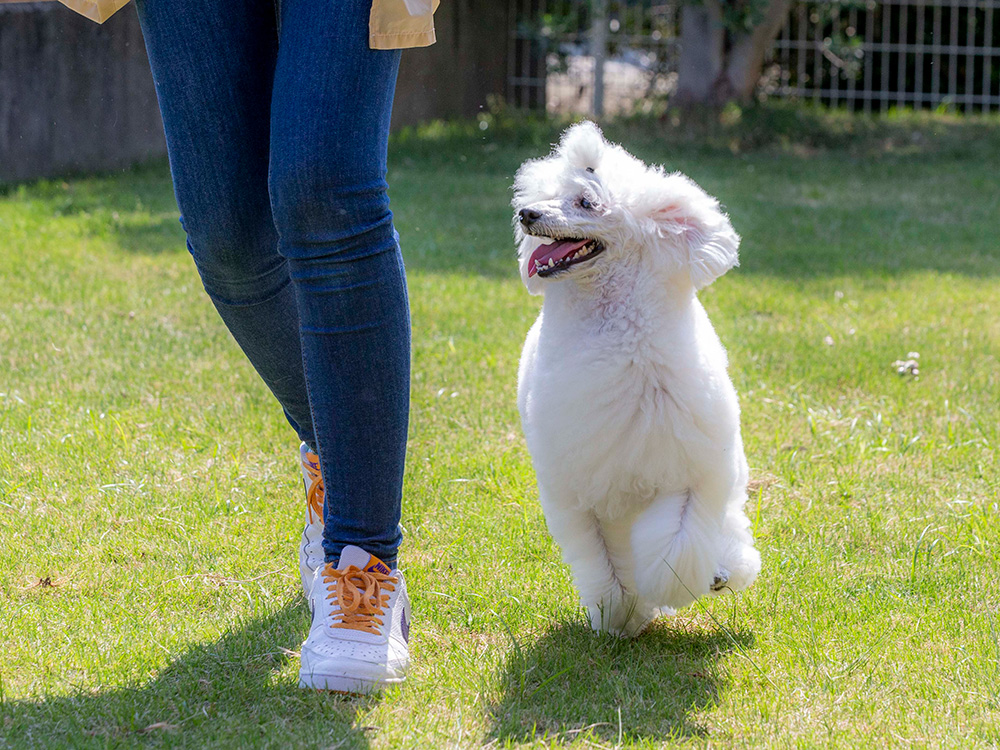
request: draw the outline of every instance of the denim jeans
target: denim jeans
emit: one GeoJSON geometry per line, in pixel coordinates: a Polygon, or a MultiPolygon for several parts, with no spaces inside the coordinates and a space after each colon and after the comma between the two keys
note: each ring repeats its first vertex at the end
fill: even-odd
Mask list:
{"type": "Polygon", "coordinates": [[[400,52],[368,48],[368,0],[141,0],[137,4],[165,129],[172,177],[189,249],[206,290],[228,329],[281,405],[291,425],[320,458],[326,492],[324,546],[327,560],[336,562],[345,544],[356,544],[392,565],[401,539],[399,524],[409,402],[410,330],[404,270],[390,210],[385,177],[388,128],[400,52]]]}

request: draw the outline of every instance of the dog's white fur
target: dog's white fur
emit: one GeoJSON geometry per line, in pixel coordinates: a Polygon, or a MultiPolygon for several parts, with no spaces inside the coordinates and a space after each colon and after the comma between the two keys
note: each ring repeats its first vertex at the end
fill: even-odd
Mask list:
{"type": "Polygon", "coordinates": [[[744,510],[748,472],[740,432],[738,399],[727,373],[727,355],[695,293],[737,264],[739,238],[717,202],[686,176],[648,167],[619,146],[608,143],[594,124],[585,122],[568,129],[549,158],[525,162],[515,180],[515,227],[522,280],[532,294],[545,294],[541,313],[527,336],[520,363],[518,404],[549,530],[562,549],[594,629],[635,636],[658,614],[680,608],[705,594],[746,588],[759,573],[760,561],[744,510]],[[538,236],[597,239],[605,251],[548,279],[529,275],[528,259],[544,240],[538,236]],[[520,208],[542,215],[527,231],[518,220],[520,208]]]}

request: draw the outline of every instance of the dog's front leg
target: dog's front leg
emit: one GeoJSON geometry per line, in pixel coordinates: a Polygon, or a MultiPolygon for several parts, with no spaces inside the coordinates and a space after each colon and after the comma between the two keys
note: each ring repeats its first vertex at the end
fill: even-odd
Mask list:
{"type": "Polygon", "coordinates": [[[616,578],[621,585],[625,595],[620,609],[622,614],[615,618],[615,627],[623,636],[634,637],[642,633],[655,618],[661,614],[661,609],[656,603],[645,600],[639,596],[635,578],[635,564],[632,546],[631,533],[634,520],[630,514],[613,520],[603,519],[599,522],[600,532],[616,578]]]}
{"type": "Polygon", "coordinates": [[[599,524],[591,511],[572,508],[556,502],[546,502],[544,496],[542,503],[549,531],[561,548],[564,561],[570,566],[575,584],[580,594],[582,604],[586,608],[591,627],[595,630],[611,632],[620,636],[634,606],[633,597],[628,596],[610,558],[599,524]]]}

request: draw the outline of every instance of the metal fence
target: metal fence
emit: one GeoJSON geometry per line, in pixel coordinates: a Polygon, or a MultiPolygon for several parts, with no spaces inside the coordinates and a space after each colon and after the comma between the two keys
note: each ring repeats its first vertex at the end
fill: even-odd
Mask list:
{"type": "Polygon", "coordinates": [[[994,24],[994,12],[1000,5],[1000,0],[872,0],[866,3],[796,3],[774,47],[774,64],[762,90],[777,96],[802,98],[869,111],[905,106],[920,108],[950,106],[963,111],[987,111],[1000,109],[1000,24],[994,24]]]}
{"type": "MultiPolygon", "coordinates": [[[[936,108],[943,105],[962,111],[1000,111],[1000,24],[993,19],[1000,0],[848,0],[839,3],[796,1],[776,41],[760,87],[761,96],[802,99],[864,111],[884,111],[892,107],[936,108]]],[[[509,79],[513,105],[553,112],[620,113],[648,107],[669,97],[676,85],[680,4],[640,0],[516,0],[519,21],[512,30],[509,79]]]]}
{"type": "Polygon", "coordinates": [[[679,4],[647,0],[515,0],[518,20],[511,34],[509,79],[512,103],[516,106],[553,112],[620,113],[640,107],[670,94],[676,82],[679,4]]]}

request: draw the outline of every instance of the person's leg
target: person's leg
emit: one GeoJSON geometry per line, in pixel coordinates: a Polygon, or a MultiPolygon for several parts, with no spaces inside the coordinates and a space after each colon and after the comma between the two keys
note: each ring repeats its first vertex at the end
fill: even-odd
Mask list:
{"type": "Polygon", "coordinates": [[[280,254],[287,259],[299,313],[302,348],[310,406],[326,493],[324,545],[327,561],[336,563],[345,544],[356,545],[393,567],[401,537],[399,524],[409,402],[409,315],[403,266],[390,211],[385,178],[388,128],[400,52],[371,50],[368,46],[369,0],[342,0],[334,4],[312,0],[281,1],[280,39],[271,111],[270,191],[280,254]]]}
{"type": "Polygon", "coordinates": [[[138,0],[137,6],[164,123],[174,187],[189,246],[205,288],[225,324],[282,406],[301,440],[316,448],[301,357],[298,310],[286,260],[279,255],[267,184],[270,144],[269,118],[278,45],[274,0],[138,0]]]}

